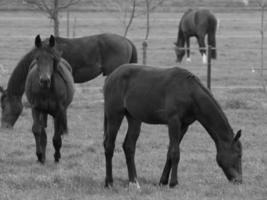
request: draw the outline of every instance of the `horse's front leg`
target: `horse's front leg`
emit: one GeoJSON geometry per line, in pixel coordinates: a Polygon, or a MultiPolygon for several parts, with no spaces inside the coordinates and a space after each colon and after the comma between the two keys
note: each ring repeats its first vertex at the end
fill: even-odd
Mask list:
{"type": "MultiPolygon", "coordinates": [[[[172,145],[171,142],[171,137],[175,137],[175,134],[178,140],[178,151],[179,149],[179,145],[187,130],[188,130],[188,126],[184,125],[182,125],[182,129],[177,132],[178,128],[176,131],[176,133],[174,133],[175,131],[175,126],[179,127],[179,123],[172,125],[169,124],[169,129],[170,142],[168,151],[167,155],[167,159],[162,174],[159,185],[167,185],[168,183],[169,175],[172,168],[172,156],[173,150],[171,146],[172,145]],[[173,131],[170,132],[170,129],[171,130],[173,131]]],[[[170,187],[173,187],[179,182],[174,180],[176,179],[171,178],[170,185],[170,187]]],[[[178,156],[177,166],[178,168],[179,159],[179,151],[178,156]]],[[[175,146],[175,143],[174,144],[175,146]]],[[[177,149],[176,150],[177,152],[177,149]]],[[[177,171],[177,168],[176,169],[177,171]]],[[[176,173],[177,175],[177,172],[176,173]]]]}
{"type": "Polygon", "coordinates": [[[197,37],[198,42],[199,46],[200,54],[201,52],[203,64],[206,64],[207,62],[206,46],[205,43],[205,35],[201,35],[197,37]]]}
{"type": "MultiPolygon", "coordinates": [[[[167,158],[168,164],[169,165],[171,166],[171,176],[169,186],[172,187],[176,186],[178,184],[177,171],[178,165],[180,158],[180,150],[179,146],[182,136],[183,138],[183,132],[182,134],[181,127],[182,127],[180,121],[179,116],[173,116],[173,117],[169,119],[168,125],[169,139],[170,140],[167,158]]],[[[169,172],[169,168],[166,173],[167,176],[169,172]]]]}
{"type": "Polygon", "coordinates": [[[136,146],[136,142],[139,136],[140,132],[141,122],[134,119],[130,116],[128,114],[127,118],[128,124],[128,128],[127,132],[123,145],[123,149],[125,154],[128,171],[129,182],[129,186],[133,185],[135,188],[135,185],[137,189],[141,189],[137,180],[137,175],[135,163],[134,159],[136,146]]]}
{"type": "Polygon", "coordinates": [[[167,157],[163,171],[161,176],[159,185],[161,186],[166,185],[168,184],[169,176],[171,169],[171,163],[170,150],[170,146],[168,149],[167,157]]]}
{"type": "Polygon", "coordinates": [[[188,36],[186,39],[186,44],[187,48],[186,49],[187,57],[186,61],[189,62],[191,62],[190,51],[190,39],[188,36]]]}
{"type": "Polygon", "coordinates": [[[42,113],[39,111],[33,108],[32,111],[33,122],[32,131],[35,137],[36,147],[36,154],[37,158],[40,163],[44,164],[46,157],[46,153],[47,137],[45,129],[47,121],[47,114],[42,113]]]}
{"type": "Polygon", "coordinates": [[[66,109],[61,108],[55,116],[54,119],[54,129],[53,144],[55,151],[54,156],[55,162],[59,162],[61,155],[60,150],[62,146],[62,135],[67,132],[67,116],[66,109]]]}

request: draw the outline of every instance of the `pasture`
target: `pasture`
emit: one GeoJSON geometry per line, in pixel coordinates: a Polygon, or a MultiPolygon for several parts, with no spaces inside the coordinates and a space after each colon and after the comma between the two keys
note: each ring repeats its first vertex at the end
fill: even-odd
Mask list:
{"type": "MultiPolygon", "coordinates": [[[[243,145],[243,185],[230,184],[217,164],[215,158],[216,154],[215,145],[203,127],[196,123],[190,127],[181,144],[181,157],[178,172],[179,185],[173,189],[157,186],[163,169],[167,152],[168,140],[167,128],[163,126],[153,126],[143,124],[141,133],[138,141],[135,159],[141,191],[129,191],[127,186],[128,180],[126,165],[122,145],[127,127],[124,122],[118,135],[113,159],[114,187],[110,189],[104,189],[105,167],[105,161],[103,145],[103,108],[101,88],[105,79],[101,76],[91,81],[77,86],[75,97],[68,111],[69,133],[63,138],[62,157],[59,164],[55,164],[53,160],[52,133],[53,128],[50,117],[47,131],[48,135],[47,160],[45,165],[41,165],[36,162],[34,137],[31,132],[32,120],[30,110],[25,108],[13,130],[0,130],[0,199],[6,200],[27,199],[56,199],[60,200],[75,199],[182,199],[266,199],[267,191],[267,139],[266,135],[267,109],[267,98],[262,91],[257,69],[260,65],[260,36],[259,32],[260,22],[260,13],[255,11],[231,13],[227,12],[214,13],[220,20],[220,27],[217,34],[218,59],[212,63],[212,92],[222,107],[227,116],[234,131],[242,129],[241,141],[243,145]],[[251,72],[254,67],[257,72],[251,72]]],[[[31,12],[0,12],[0,64],[5,68],[1,73],[1,85],[6,85],[10,74],[19,60],[34,45],[34,37],[39,33],[43,38],[51,35],[52,31],[50,22],[43,14],[31,12]]],[[[178,22],[182,13],[152,13],[147,64],[161,67],[177,65],[173,49],[176,38],[178,22]]],[[[123,33],[123,28],[116,13],[81,12],[70,14],[77,17],[76,37],[106,32],[123,33]]],[[[128,36],[138,48],[140,63],[142,59],[141,43],[145,35],[145,16],[134,19],[133,25],[129,32],[128,36]]],[[[205,84],[206,68],[202,63],[195,40],[192,40],[192,62],[179,64],[199,76],[205,84]]],[[[65,14],[61,16],[61,36],[64,36],[66,27],[65,14]]]]}

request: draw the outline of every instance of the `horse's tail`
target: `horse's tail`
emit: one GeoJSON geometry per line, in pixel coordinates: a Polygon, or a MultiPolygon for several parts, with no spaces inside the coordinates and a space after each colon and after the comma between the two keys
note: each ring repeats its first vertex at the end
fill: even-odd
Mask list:
{"type": "Polygon", "coordinates": [[[129,63],[137,63],[138,61],[138,55],[137,50],[135,46],[132,41],[128,39],[128,40],[131,45],[132,49],[132,53],[131,58],[129,63]]]}
{"type": "Polygon", "coordinates": [[[212,59],[216,59],[217,57],[216,42],[216,33],[217,25],[217,21],[215,17],[213,17],[212,19],[211,17],[210,23],[210,27],[208,33],[208,45],[210,45],[212,49],[211,50],[211,57],[212,59]]]}

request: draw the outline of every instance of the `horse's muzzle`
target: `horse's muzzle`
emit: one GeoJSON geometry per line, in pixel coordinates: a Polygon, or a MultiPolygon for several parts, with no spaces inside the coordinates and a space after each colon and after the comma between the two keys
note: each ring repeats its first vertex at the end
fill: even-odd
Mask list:
{"type": "Polygon", "coordinates": [[[46,77],[47,78],[40,78],[40,81],[39,82],[41,87],[44,88],[50,88],[51,83],[51,79],[46,77]]]}
{"type": "Polygon", "coordinates": [[[2,121],[1,124],[1,128],[6,129],[11,129],[14,127],[12,125],[6,122],[2,121]]]}
{"type": "Polygon", "coordinates": [[[242,184],[242,177],[235,177],[237,178],[233,178],[233,179],[229,181],[234,184],[235,184],[239,185],[237,184],[242,184]]]}

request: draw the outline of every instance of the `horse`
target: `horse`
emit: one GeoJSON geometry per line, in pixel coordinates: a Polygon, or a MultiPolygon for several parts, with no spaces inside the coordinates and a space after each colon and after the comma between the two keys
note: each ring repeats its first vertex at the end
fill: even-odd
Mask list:
{"type": "MultiPolygon", "coordinates": [[[[136,63],[138,59],[137,56],[137,51],[135,46],[129,39],[115,34],[106,33],[104,34],[94,35],[85,37],[69,39],[67,38],[55,37],[55,47],[61,51],[62,51],[62,57],[70,64],[75,83],[82,83],[90,80],[96,77],[102,73],[105,76],[109,75],[112,71],[122,64],[127,63],[136,63]]],[[[25,82],[29,69],[31,63],[35,56],[37,49],[34,48],[26,54],[18,63],[11,75],[7,85],[7,89],[0,88],[0,92],[2,92],[1,101],[2,114],[1,125],[4,128],[12,128],[23,110],[22,100],[22,96],[24,92],[25,82]]],[[[47,39],[42,42],[44,46],[49,44],[49,39],[47,39]]]]}
{"type": "Polygon", "coordinates": [[[61,57],[61,52],[56,49],[55,44],[55,38],[51,35],[48,45],[43,45],[40,37],[38,34],[35,39],[35,55],[32,62],[29,67],[29,71],[25,83],[25,92],[28,100],[31,106],[33,122],[32,129],[36,143],[36,152],[37,158],[40,163],[44,163],[46,158],[46,153],[47,137],[45,128],[47,127],[47,118],[48,114],[52,116],[54,120],[54,129],[53,144],[55,151],[54,158],[55,162],[59,162],[61,155],[60,151],[62,144],[62,135],[66,134],[68,130],[67,121],[67,109],[73,99],[74,93],[74,82],[71,71],[72,69],[68,62],[61,57]]]}
{"type": "Polygon", "coordinates": [[[183,15],[180,21],[178,30],[177,39],[175,43],[175,51],[177,59],[177,62],[181,62],[185,54],[185,44],[186,42],[187,61],[191,62],[190,53],[190,37],[196,37],[197,39],[202,57],[203,63],[207,63],[206,49],[205,42],[205,37],[207,34],[207,41],[209,46],[211,46],[211,55],[210,55],[212,59],[216,59],[217,55],[216,48],[216,38],[217,20],[213,13],[206,9],[196,9],[198,10],[188,9],[183,15]]]}
{"type": "Polygon", "coordinates": [[[187,70],[178,67],[168,68],[162,68],[133,64],[124,64],[113,72],[106,80],[104,86],[104,140],[103,144],[104,148],[106,163],[106,171],[105,186],[110,188],[113,184],[112,167],[112,159],[114,151],[116,137],[122,121],[125,116],[128,123],[128,127],[125,139],[123,143],[123,149],[125,154],[128,171],[129,185],[135,184],[138,189],[140,187],[137,179],[137,175],[134,158],[135,154],[136,143],[140,133],[142,121],[149,124],[160,124],[167,125],[169,137],[169,145],[166,162],[160,180],[160,185],[168,185],[172,187],[178,184],[177,175],[177,169],[180,156],[179,145],[189,127],[193,122],[198,121],[207,131],[215,143],[217,154],[216,158],[218,164],[222,169],[228,180],[233,183],[242,183],[242,146],[239,139],[241,135],[241,129],[235,135],[226,117],[220,106],[207,88],[203,86],[198,77],[197,77],[187,70]],[[171,171],[170,181],[168,179],[171,171]]]}

